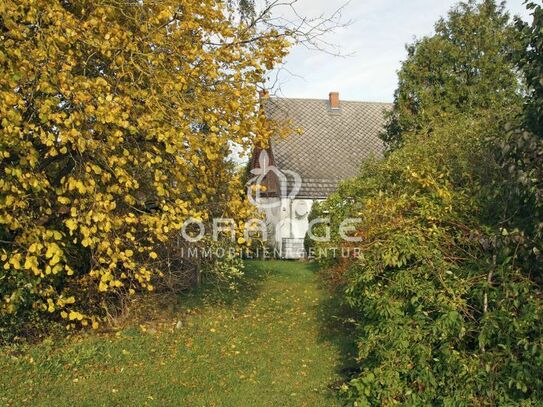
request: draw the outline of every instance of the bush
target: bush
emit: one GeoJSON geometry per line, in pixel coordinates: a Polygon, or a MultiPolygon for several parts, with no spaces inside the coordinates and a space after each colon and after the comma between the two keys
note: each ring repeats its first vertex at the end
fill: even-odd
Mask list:
{"type": "MultiPolygon", "coordinates": [[[[357,234],[363,236],[362,255],[356,260],[337,259],[332,271],[339,282],[344,300],[358,315],[358,359],[362,371],[343,388],[349,400],[364,405],[403,403],[411,405],[495,405],[539,400],[543,395],[543,381],[538,373],[543,365],[541,330],[543,315],[540,278],[527,272],[499,236],[505,232],[500,226],[506,199],[505,194],[496,194],[493,189],[505,176],[487,139],[497,136],[488,122],[473,122],[465,118],[459,118],[427,134],[411,137],[403,148],[391,153],[385,161],[366,164],[359,177],[346,183],[322,205],[320,210],[341,215],[332,219],[334,231],[344,217],[363,217],[357,234]]],[[[342,244],[337,238],[332,245],[342,244]]]]}
{"type": "Polygon", "coordinates": [[[1,2],[0,7],[0,207],[0,322],[6,327],[32,310],[43,317],[64,318],[70,327],[90,325],[97,328],[105,301],[140,290],[154,290],[154,282],[163,276],[159,254],[167,248],[187,218],[210,220],[216,213],[242,221],[250,209],[241,194],[241,183],[227,160],[234,143],[246,148],[269,137],[270,127],[258,112],[257,85],[264,81],[265,72],[283,57],[288,44],[282,35],[274,30],[256,33],[254,27],[235,24],[225,3],[163,0],[151,2],[85,1],[73,2],[51,0],[40,2],[1,2]]]}
{"type": "MultiPolygon", "coordinates": [[[[543,147],[540,115],[543,97],[541,82],[542,7],[528,1],[534,16],[532,25],[518,22],[525,49],[517,54],[518,64],[525,77],[527,86],[524,124],[513,114],[521,109],[514,101],[519,95],[510,81],[501,82],[479,70],[480,78],[470,85],[486,84],[479,92],[471,93],[470,86],[449,87],[447,81],[410,81],[421,75],[446,72],[458,62],[440,51],[432,55],[429,42],[455,39],[441,35],[418,43],[400,73],[401,79],[395,107],[385,139],[392,151],[384,161],[366,163],[359,177],[342,185],[312,216],[330,213],[334,231],[345,217],[363,218],[357,234],[365,239],[360,246],[363,254],[357,259],[325,259],[346,303],[357,313],[358,357],[360,372],[342,388],[348,400],[358,405],[540,405],[543,395],[543,380],[540,373],[543,366],[542,244],[543,240],[543,147]],[[475,111],[449,101],[466,91],[479,101],[499,102],[492,108],[486,103],[471,105],[475,111]],[[430,102],[409,92],[409,82],[424,95],[439,95],[430,102]],[[414,100],[429,102],[423,109],[401,109],[414,100]],[[493,100],[498,94],[511,96],[512,106],[493,100]],[[418,58],[417,48],[438,59],[418,58]],[[506,82],[508,93],[496,92],[506,82]],[[428,60],[432,63],[432,70],[426,70],[428,60]],[[402,117],[409,126],[400,126],[402,117]]],[[[496,68],[510,78],[512,61],[503,55],[493,62],[483,58],[490,73],[496,68]]],[[[488,21],[485,26],[459,33],[465,38],[485,36],[486,28],[497,22],[488,21]]],[[[474,2],[461,6],[469,24],[483,14],[472,13],[474,2]]],[[[478,10],[498,10],[493,1],[482,1],[478,10]]],[[[507,17],[500,13],[494,15],[499,24],[507,24],[507,17]]],[[[458,13],[451,13],[453,28],[460,21],[458,13]]],[[[468,67],[481,62],[474,56],[463,66],[468,67]]],[[[518,49],[515,39],[504,48],[518,49]]],[[[332,246],[344,244],[336,235],[332,246]]],[[[451,23],[440,22],[441,30],[451,23]]]]}

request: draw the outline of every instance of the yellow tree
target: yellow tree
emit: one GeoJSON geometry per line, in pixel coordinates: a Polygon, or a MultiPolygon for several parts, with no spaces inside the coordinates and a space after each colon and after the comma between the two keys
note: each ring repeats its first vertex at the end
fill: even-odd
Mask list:
{"type": "Polygon", "coordinates": [[[74,323],[97,325],[98,320],[88,305],[105,294],[153,289],[152,280],[161,273],[156,264],[156,247],[169,241],[189,218],[208,219],[218,204],[238,216],[247,214],[239,193],[219,193],[220,185],[231,177],[224,162],[233,144],[247,147],[268,137],[272,128],[257,114],[257,86],[264,81],[264,75],[285,56],[288,46],[285,33],[273,28],[257,32],[255,24],[243,23],[227,3],[215,0],[65,0],[5,0],[0,3],[0,319],[6,320],[29,308],[58,315],[74,323]]]}

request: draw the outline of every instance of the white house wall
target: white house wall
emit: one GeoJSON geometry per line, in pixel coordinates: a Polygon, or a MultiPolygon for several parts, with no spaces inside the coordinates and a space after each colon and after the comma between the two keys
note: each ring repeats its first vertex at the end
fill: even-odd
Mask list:
{"type": "MultiPolygon", "coordinates": [[[[268,228],[268,243],[273,249],[280,250],[283,246],[283,239],[304,239],[307,233],[309,224],[308,217],[315,201],[312,199],[292,199],[284,198],[280,200],[280,206],[272,208],[265,209],[266,221],[268,228]]],[[[283,257],[292,258],[298,258],[303,256],[291,254],[287,255],[283,252],[283,257]]],[[[279,200],[272,198],[267,199],[262,199],[262,203],[268,203],[272,200],[279,200]]]]}

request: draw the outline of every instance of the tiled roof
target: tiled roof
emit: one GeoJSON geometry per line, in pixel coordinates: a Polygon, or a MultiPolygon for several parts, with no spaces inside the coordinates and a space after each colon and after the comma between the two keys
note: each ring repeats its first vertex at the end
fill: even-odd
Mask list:
{"type": "Polygon", "coordinates": [[[356,176],[363,160],[372,156],[382,157],[384,146],[378,135],[383,129],[386,110],[391,108],[391,104],[341,101],[340,110],[331,110],[328,100],[304,99],[270,98],[265,104],[266,113],[270,119],[275,120],[280,124],[289,123],[292,128],[300,130],[301,134],[293,134],[284,139],[273,139],[271,145],[275,165],[281,170],[288,170],[296,172],[302,177],[303,183],[298,198],[325,198],[336,189],[340,180],[356,176]]]}

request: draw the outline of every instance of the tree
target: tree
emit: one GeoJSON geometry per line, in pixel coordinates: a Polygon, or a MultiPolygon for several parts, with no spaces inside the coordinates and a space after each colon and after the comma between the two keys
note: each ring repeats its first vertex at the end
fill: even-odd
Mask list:
{"type": "Polygon", "coordinates": [[[528,2],[528,8],[532,11],[533,21],[530,25],[519,20],[518,25],[522,33],[523,43],[524,47],[519,54],[518,63],[525,77],[529,94],[526,110],[527,116],[527,124],[530,130],[542,136],[543,132],[543,37],[542,33],[543,27],[543,8],[539,5],[533,2],[528,2]]]}
{"type": "Polygon", "coordinates": [[[484,111],[493,113],[495,117],[501,120],[514,117],[519,111],[522,101],[519,82],[511,55],[516,50],[520,49],[520,40],[518,31],[511,22],[503,4],[499,5],[493,0],[485,0],[481,2],[472,1],[459,3],[449,13],[448,18],[439,20],[435,27],[435,34],[417,41],[407,47],[408,56],[399,72],[399,86],[395,94],[394,107],[388,118],[386,130],[381,136],[391,150],[401,145],[408,134],[425,128],[431,130],[431,122],[446,120],[452,115],[464,114],[472,116],[484,111]]]}
{"type": "Polygon", "coordinates": [[[29,309],[64,317],[70,324],[97,325],[96,311],[103,298],[153,289],[153,282],[162,272],[157,262],[157,248],[175,236],[188,218],[207,220],[216,212],[242,220],[249,210],[226,162],[232,143],[247,148],[270,135],[271,125],[258,114],[257,86],[264,82],[264,75],[287,54],[288,33],[277,28],[260,29],[229,17],[236,11],[212,0],[173,0],[149,1],[83,0],[7,1],[0,3],[0,321],[15,320],[29,309]],[[226,191],[219,186],[229,183],[226,191]]]}
{"type": "Polygon", "coordinates": [[[508,199],[507,209],[502,216],[502,226],[508,230],[507,234],[503,237],[504,245],[516,254],[517,261],[521,262],[527,274],[538,276],[543,258],[543,102],[543,7],[530,1],[527,6],[532,12],[533,19],[531,25],[518,20],[517,24],[522,34],[523,48],[517,53],[517,63],[527,85],[527,92],[524,109],[524,120],[520,125],[514,127],[499,140],[498,156],[505,173],[503,179],[495,189],[508,199]]]}

